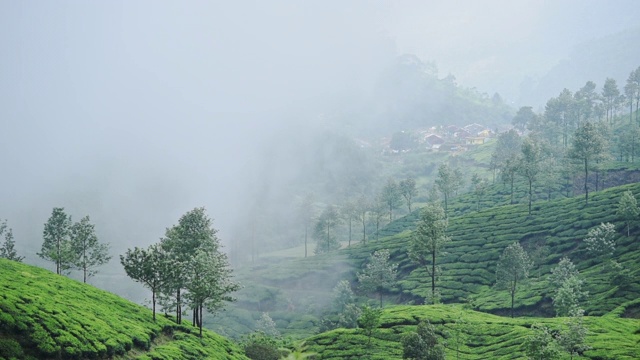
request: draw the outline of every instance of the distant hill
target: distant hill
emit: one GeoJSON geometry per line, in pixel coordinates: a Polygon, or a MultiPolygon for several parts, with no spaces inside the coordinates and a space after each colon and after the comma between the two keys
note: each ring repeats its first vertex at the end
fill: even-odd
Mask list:
{"type": "Polygon", "coordinates": [[[198,330],[185,320],[180,326],[160,315],[155,323],[150,310],[107,292],[62,276],[56,275],[47,270],[11,261],[0,259],[0,359],[154,359],[217,359],[236,360],[247,359],[236,345],[211,331],[205,331],[202,338],[198,338],[198,330]]]}
{"type": "Polygon", "coordinates": [[[624,93],[623,89],[630,72],[640,66],[640,49],[637,45],[640,41],[640,27],[632,29],[588,42],[577,46],[573,49],[568,58],[561,61],[546,74],[542,76],[534,82],[522,86],[520,104],[525,105],[530,105],[543,108],[549,98],[557,96],[565,87],[574,92],[584,85],[588,81],[594,81],[598,86],[597,90],[599,94],[607,77],[615,79],[621,92],[624,93]]]}

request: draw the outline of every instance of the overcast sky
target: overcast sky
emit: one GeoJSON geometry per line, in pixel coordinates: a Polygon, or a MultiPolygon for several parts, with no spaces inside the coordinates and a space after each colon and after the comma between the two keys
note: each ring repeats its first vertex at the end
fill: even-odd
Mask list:
{"type": "Polygon", "coordinates": [[[632,27],[639,17],[635,0],[618,1],[218,1],[0,1],[0,218],[9,220],[21,251],[33,259],[36,249],[22,249],[24,242],[40,243],[42,227],[54,206],[62,206],[77,219],[87,214],[91,215],[104,239],[118,248],[152,243],[186,211],[197,206],[206,206],[224,237],[247,195],[255,192],[250,178],[266,159],[261,158],[271,139],[283,130],[304,131],[325,109],[350,97],[365,96],[381,71],[396,54],[413,53],[426,61],[435,61],[443,76],[451,71],[461,84],[490,93],[515,89],[525,74],[540,74],[565,56],[574,44],[632,27]]]}

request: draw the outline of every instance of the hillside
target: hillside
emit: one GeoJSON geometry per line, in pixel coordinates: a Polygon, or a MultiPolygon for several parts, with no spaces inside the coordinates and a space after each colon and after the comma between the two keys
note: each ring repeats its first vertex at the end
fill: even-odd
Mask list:
{"type": "MultiPolygon", "coordinates": [[[[357,329],[337,329],[314,336],[307,340],[310,350],[319,354],[321,359],[356,359],[368,354],[370,359],[401,359],[403,349],[400,341],[405,334],[416,329],[417,322],[428,319],[434,326],[437,334],[445,343],[447,359],[521,359],[525,357],[524,348],[525,338],[531,334],[530,328],[533,323],[541,323],[557,331],[566,328],[566,318],[519,318],[513,319],[464,309],[460,306],[442,305],[425,305],[423,306],[393,306],[385,309],[381,319],[381,326],[373,332],[373,339],[369,347],[367,335],[357,329]]],[[[591,359],[635,359],[640,352],[640,323],[636,320],[618,318],[619,311],[600,317],[586,317],[583,322],[589,330],[587,334],[587,343],[593,348],[585,352],[584,357],[591,359]]]]}
{"type": "Polygon", "coordinates": [[[79,359],[98,358],[121,359],[246,359],[241,350],[228,340],[210,331],[205,331],[202,338],[197,337],[198,331],[186,321],[179,325],[161,315],[154,323],[150,310],[107,292],[52,273],[40,268],[0,259],[0,359],[79,359]]]}
{"type": "MultiPolygon", "coordinates": [[[[547,277],[562,256],[566,255],[574,262],[585,280],[585,288],[590,294],[589,301],[583,304],[588,315],[603,315],[640,296],[640,269],[636,266],[640,260],[640,224],[636,223],[631,227],[631,238],[622,232],[622,223],[615,214],[618,201],[623,191],[630,190],[637,196],[640,192],[640,184],[631,184],[593,193],[589,206],[585,208],[582,196],[535,202],[532,215],[528,216],[526,204],[506,205],[476,210],[471,197],[463,198],[453,204],[448,234],[452,239],[445,249],[446,253],[440,260],[443,271],[438,283],[444,303],[471,302],[476,310],[503,315],[510,306],[507,292],[494,289],[496,263],[503,249],[512,242],[519,241],[523,246],[531,248],[546,246],[549,254],[538,260],[530,279],[516,294],[516,313],[522,316],[553,316],[547,277]],[[614,223],[617,229],[614,259],[629,271],[629,282],[617,285],[612,284],[602,265],[587,255],[582,241],[589,228],[608,221],[614,223]]],[[[358,243],[335,253],[307,258],[289,258],[285,253],[281,256],[264,257],[260,263],[240,271],[238,277],[246,287],[238,293],[238,303],[230,306],[228,311],[208,323],[217,331],[227,331],[226,335],[235,336],[251,330],[262,312],[268,312],[284,334],[300,337],[311,334],[320,328],[321,319],[329,308],[333,288],[341,278],[350,280],[355,291],[358,292],[355,274],[374,250],[390,249],[393,262],[399,264],[399,281],[397,286],[388,290],[385,296],[386,301],[393,304],[422,303],[430,288],[425,273],[408,260],[406,249],[418,212],[389,223],[379,240],[371,240],[366,244],[358,243]]],[[[633,305],[623,316],[637,316],[638,305],[633,305]]],[[[360,293],[361,300],[366,300],[364,294],[360,293]]]]}

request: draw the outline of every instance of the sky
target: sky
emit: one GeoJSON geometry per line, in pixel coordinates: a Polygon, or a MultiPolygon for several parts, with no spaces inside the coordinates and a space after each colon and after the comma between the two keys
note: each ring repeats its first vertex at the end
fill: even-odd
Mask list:
{"type": "Polygon", "coordinates": [[[116,254],[129,247],[153,244],[186,210],[205,205],[224,241],[232,238],[231,229],[261,187],[254,180],[279,161],[269,158],[271,143],[322,128],[322,113],[340,103],[368,95],[382,70],[398,55],[411,52],[426,61],[435,61],[442,77],[451,72],[462,85],[510,98],[524,76],[542,74],[561,59],[577,44],[634,26],[639,16],[635,1],[566,0],[562,1],[179,1],[0,1],[0,216],[13,228],[19,252],[35,263],[44,223],[54,207],[63,207],[77,220],[89,214],[102,240],[111,243],[116,254]]]}

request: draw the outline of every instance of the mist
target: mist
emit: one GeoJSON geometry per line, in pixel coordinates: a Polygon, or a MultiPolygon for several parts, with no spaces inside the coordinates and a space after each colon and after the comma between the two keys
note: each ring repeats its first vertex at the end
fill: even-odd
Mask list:
{"type": "Polygon", "coordinates": [[[204,205],[227,248],[246,236],[247,212],[294,214],[293,201],[299,194],[288,193],[317,163],[309,146],[319,134],[338,132],[340,136],[357,136],[368,129],[350,126],[345,119],[356,118],[366,125],[371,105],[377,103],[375,86],[398,56],[408,53],[435,64],[440,78],[452,73],[460,84],[489,93],[500,92],[506,99],[518,99],[517,89],[525,77],[542,75],[569,54],[573,45],[628,29],[639,16],[634,2],[564,1],[551,5],[536,1],[518,2],[388,2],[384,1],[320,2],[179,2],[125,1],[93,2],[64,1],[36,2],[0,2],[0,154],[0,215],[14,231],[18,251],[30,263],[40,263],[36,255],[42,242],[42,229],[53,207],[63,207],[76,220],[90,214],[101,241],[111,243],[114,256],[132,246],[145,246],[157,241],[187,210],[204,205]]]}

